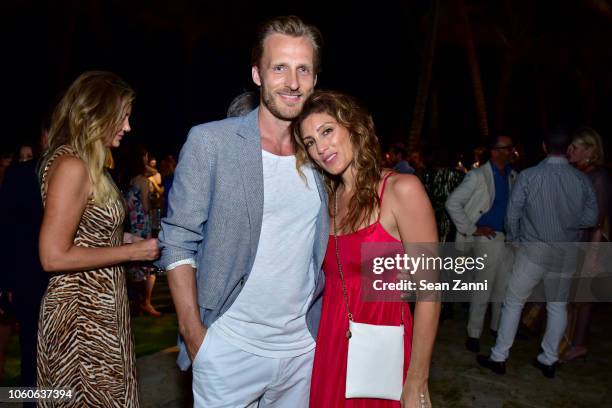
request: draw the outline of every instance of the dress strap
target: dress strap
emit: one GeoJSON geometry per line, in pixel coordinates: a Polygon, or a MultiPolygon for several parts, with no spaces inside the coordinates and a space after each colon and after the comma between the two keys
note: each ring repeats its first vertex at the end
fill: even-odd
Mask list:
{"type": "MultiPolygon", "coordinates": [[[[382,203],[386,185],[388,178],[396,172],[390,171],[384,176],[382,185],[379,200],[380,198],[380,204],[382,208],[382,203]]],[[[377,220],[377,222],[380,221],[380,216],[381,212],[379,209],[377,220]]]]}
{"type": "Polygon", "coordinates": [[[48,186],[48,173],[54,162],[57,158],[63,155],[67,155],[72,156],[79,157],[75,151],[71,146],[67,145],[62,145],[53,152],[47,161],[43,170],[40,184],[43,201],[46,201],[47,190],[48,186]]]}

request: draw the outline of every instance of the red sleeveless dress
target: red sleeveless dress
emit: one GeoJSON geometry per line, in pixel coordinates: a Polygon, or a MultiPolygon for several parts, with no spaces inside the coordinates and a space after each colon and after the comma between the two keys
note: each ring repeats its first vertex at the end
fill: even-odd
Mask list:
{"type": "MultiPolygon", "coordinates": [[[[310,408],[340,408],[344,407],[357,408],[400,408],[400,401],[373,399],[345,399],[345,390],[348,343],[346,332],[348,328],[348,319],[336,257],[334,236],[330,235],[326,254],[323,264],[325,279],[322,311],[317,340],[313,369],[310,397],[310,408]]],[[[361,273],[360,256],[362,243],[371,242],[384,242],[395,243],[400,242],[384,230],[378,219],[375,223],[352,233],[338,236],[338,241],[340,256],[350,309],[356,322],[363,323],[387,325],[400,325],[402,321],[401,312],[404,306],[404,381],[410,360],[412,337],[412,318],[408,304],[397,302],[361,302],[361,273]]],[[[386,182],[390,172],[383,180],[380,197],[382,203],[386,182]]]]}

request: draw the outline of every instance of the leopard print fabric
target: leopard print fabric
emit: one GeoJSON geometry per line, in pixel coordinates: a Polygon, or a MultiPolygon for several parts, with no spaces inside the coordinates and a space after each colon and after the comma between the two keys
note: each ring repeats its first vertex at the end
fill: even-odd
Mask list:
{"type": "MultiPolygon", "coordinates": [[[[42,300],[38,332],[37,386],[43,388],[71,388],[72,398],[66,401],[41,401],[39,407],[139,407],[136,373],[136,366],[124,270],[121,265],[85,271],[54,274],[50,279],[49,286],[42,300]]],[[[90,199],[79,223],[74,242],[77,247],[112,247],[122,245],[122,225],[125,214],[123,202],[119,200],[100,208],[90,199]]],[[[61,155],[77,155],[69,146],[62,146],[56,151],[48,162],[43,174],[41,190],[44,202],[47,194],[47,172],[54,160],[61,155]]]]}

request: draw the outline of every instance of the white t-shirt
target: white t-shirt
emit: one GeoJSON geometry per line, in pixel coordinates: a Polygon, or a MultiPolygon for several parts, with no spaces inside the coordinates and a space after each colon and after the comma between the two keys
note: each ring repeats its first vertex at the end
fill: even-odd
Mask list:
{"type": "Polygon", "coordinates": [[[244,287],[233,304],[213,325],[228,342],[247,352],[266,357],[281,358],[298,356],[314,349],[315,343],[307,327],[305,316],[313,294],[315,276],[312,258],[317,217],[322,204],[318,192],[312,168],[303,167],[307,183],[301,178],[296,169],[295,156],[277,156],[262,150],[264,187],[264,201],[262,225],[258,247],[253,267],[244,287]]]}

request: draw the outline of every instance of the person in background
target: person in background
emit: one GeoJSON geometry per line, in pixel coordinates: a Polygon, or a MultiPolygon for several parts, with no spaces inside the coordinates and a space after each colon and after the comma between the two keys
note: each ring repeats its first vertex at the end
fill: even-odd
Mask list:
{"type": "MultiPolygon", "coordinates": [[[[154,190],[153,183],[147,175],[148,152],[142,145],[136,145],[131,150],[131,154],[126,163],[127,169],[126,180],[130,180],[128,186],[123,188],[127,211],[127,218],[129,222],[129,232],[142,239],[153,238],[153,226],[152,222],[154,209],[151,198],[154,190]]],[[[143,312],[158,318],[162,314],[156,310],[151,303],[152,294],[156,279],[156,268],[151,262],[135,262],[129,264],[127,268],[127,280],[133,294],[133,310],[137,312],[143,312]]]]}
{"type": "Polygon", "coordinates": [[[423,156],[420,150],[414,150],[409,153],[407,159],[410,165],[414,170],[414,174],[420,177],[425,170],[426,166],[423,156]]]}
{"type": "Polygon", "coordinates": [[[487,150],[486,147],[482,146],[477,146],[477,147],[473,149],[473,162],[470,169],[472,170],[480,167],[484,162],[484,156],[487,150]]]}
{"type": "Polygon", "coordinates": [[[421,175],[421,179],[431,201],[435,216],[438,229],[439,242],[444,243],[454,238],[455,231],[454,226],[445,208],[446,201],[448,197],[462,181],[465,176],[464,172],[455,168],[454,156],[448,150],[440,149],[432,152],[428,157],[427,166],[421,175]]]}
{"type": "Polygon", "coordinates": [[[157,241],[152,239],[123,244],[122,222],[126,213],[120,193],[105,168],[110,148],[118,147],[126,133],[131,130],[129,120],[135,92],[120,78],[111,72],[89,71],[79,76],[69,87],[53,113],[49,133],[49,145],[41,161],[39,172],[44,209],[39,238],[39,254],[43,269],[52,274],[41,304],[38,336],[37,387],[45,389],[71,387],[72,399],[64,401],[45,399],[39,401],[39,406],[48,407],[104,405],[102,406],[139,407],[136,366],[124,271],[120,264],[130,261],[153,260],[159,256],[157,241]]]}
{"type": "Polygon", "coordinates": [[[227,111],[227,117],[239,117],[243,116],[247,114],[257,107],[259,102],[257,96],[256,92],[247,91],[237,96],[231,101],[227,111]]]}
{"type": "MultiPolygon", "coordinates": [[[[0,381],[4,376],[4,369],[9,340],[14,328],[14,315],[12,312],[12,297],[10,281],[8,277],[11,272],[3,268],[0,272],[0,381]]],[[[13,161],[13,153],[8,149],[3,148],[0,152],[0,188],[2,188],[6,174],[13,161]]]]}
{"type": "MultiPolygon", "coordinates": [[[[610,199],[609,179],[607,169],[603,166],[605,156],[602,139],[598,133],[593,129],[586,127],[580,129],[574,134],[572,142],[567,151],[568,160],[573,166],[585,174],[591,181],[597,198],[598,218],[595,226],[584,231],[581,238],[582,242],[610,242],[610,226],[608,210],[610,199]]],[[[561,358],[562,363],[586,356],[588,350],[586,346],[593,305],[593,303],[575,303],[571,317],[575,319],[574,330],[570,335],[569,342],[570,348],[565,351],[561,358]]],[[[585,271],[588,273],[593,271],[585,271]]]]}
{"type": "Polygon", "coordinates": [[[25,162],[33,159],[34,157],[33,147],[31,145],[27,144],[21,144],[18,150],[18,162],[25,162]]]}
{"type": "Polygon", "coordinates": [[[152,156],[149,155],[149,158],[147,164],[150,168],[157,170],[157,161],[156,157],[152,156]]]}
{"type": "Polygon", "coordinates": [[[513,188],[506,215],[506,236],[508,241],[519,243],[503,306],[496,342],[489,356],[477,355],[478,364],[498,374],[505,374],[507,360],[517,332],[523,306],[538,283],[542,282],[545,290],[547,316],[545,333],[541,345],[541,351],[533,361],[533,365],[547,378],[554,378],[559,355],[559,346],[567,326],[567,304],[572,276],[576,270],[576,255],[571,246],[556,244],[577,242],[581,229],[596,226],[598,217],[597,201],[590,179],[570,165],[566,157],[567,150],[571,142],[571,135],[564,129],[558,129],[546,136],[542,146],[547,157],[537,165],[521,172],[513,188]]]}
{"type": "Polygon", "coordinates": [[[163,206],[161,214],[161,217],[165,217],[167,214],[168,200],[169,193],[173,183],[174,178],[174,174],[176,167],[176,161],[173,155],[169,154],[164,156],[160,164],[160,173],[162,178],[163,196],[163,206]]]}
{"type": "Polygon", "coordinates": [[[0,151],[0,186],[2,185],[4,178],[6,172],[9,167],[13,161],[13,157],[14,157],[12,152],[8,150],[4,151],[0,151]]]}
{"type": "Polygon", "coordinates": [[[414,168],[412,168],[407,160],[407,154],[406,149],[404,145],[400,143],[396,143],[389,148],[384,157],[389,167],[393,168],[393,170],[401,174],[414,174],[415,172],[414,168]]]}
{"type": "MultiPolygon", "coordinates": [[[[2,274],[4,282],[9,282],[8,288],[11,294],[11,307],[19,325],[20,365],[20,382],[16,385],[24,387],[36,387],[36,356],[38,321],[41,299],[46,289],[49,277],[40,264],[38,238],[42,220],[43,209],[36,168],[38,157],[34,157],[11,166],[7,173],[5,182],[0,189],[0,231],[5,231],[0,237],[0,246],[3,250],[3,263],[2,274]]],[[[41,133],[40,143],[43,148],[47,145],[48,122],[41,133]]],[[[40,149],[29,145],[31,151],[40,153],[40,149]]],[[[26,407],[35,407],[36,403],[24,403],[26,407]]]]}
{"type": "MultiPolygon", "coordinates": [[[[439,149],[431,152],[427,157],[427,165],[420,177],[427,192],[433,208],[438,231],[439,243],[445,243],[455,238],[456,229],[445,208],[446,201],[451,192],[459,185],[465,176],[465,172],[456,168],[456,164],[455,155],[445,149],[439,149]]],[[[443,302],[440,317],[441,322],[454,317],[454,302],[443,302]]],[[[446,272],[442,272],[444,279],[450,278],[446,272]]]]}
{"type": "MultiPolygon", "coordinates": [[[[457,230],[455,241],[458,249],[464,251],[473,250],[474,257],[488,257],[486,267],[475,274],[475,282],[488,282],[487,290],[474,291],[471,298],[467,331],[466,348],[472,352],[480,352],[480,340],[490,299],[503,297],[512,263],[512,255],[505,244],[505,218],[509,199],[517,174],[510,166],[514,150],[513,139],[506,135],[498,135],[490,144],[490,160],[468,172],[462,182],[449,196],[446,202],[446,208],[457,230]]],[[[491,305],[491,317],[490,328],[493,333],[497,332],[501,310],[501,301],[493,301],[491,305]]]]}
{"type": "Polygon", "coordinates": [[[164,190],[162,182],[162,177],[157,168],[157,161],[155,157],[147,155],[145,166],[145,171],[144,175],[148,178],[151,184],[150,185],[149,199],[151,206],[149,211],[152,230],[154,237],[157,237],[160,228],[161,216],[161,212],[164,205],[163,201],[164,197],[164,190]]]}
{"type": "Polygon", "coordinates": [[[162,183],[161,182],[162,178],[157,168],[157,160],[154,156],[147,155],[147,162],[145,163],[146,169],[146,174],[147,176],[155,186],[159,189],[162,183]]]}

